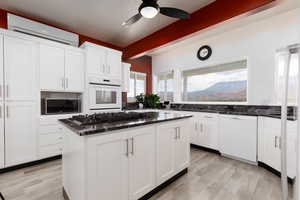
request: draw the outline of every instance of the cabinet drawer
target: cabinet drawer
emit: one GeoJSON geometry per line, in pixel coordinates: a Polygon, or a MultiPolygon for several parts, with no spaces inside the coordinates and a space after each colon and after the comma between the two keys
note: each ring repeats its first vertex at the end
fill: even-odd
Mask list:
{"type": "Polygon", "coordinates": [[[62,144],[57,144],[53,145],[43,146],[39,148],[39,157],[42,158],[53,157],[51,156],[61,155],[62,153],[62,144]]]}
{"type": "Polygon", "coordinates": [[[49,145],[60,144],[62,141],[62,134],[60,133],[55,133],[51,134],[43,134],[39,136],[39,146],[44,146],[49,145]]]}
{"type": "Polygon", "coordinates": [[[52,124],[48,125],[41,125],[40,128],[39,133],[42,134],[50,134],[61,133],[62,131],[62,126],[55,124],[52,124]]]}

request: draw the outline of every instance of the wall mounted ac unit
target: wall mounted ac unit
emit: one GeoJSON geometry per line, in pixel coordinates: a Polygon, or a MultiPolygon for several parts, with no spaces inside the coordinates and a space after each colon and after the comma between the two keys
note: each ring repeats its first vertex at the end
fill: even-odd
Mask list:
{"type": "Polygon", "coordinates": [[[79,43],[79,35],[77,34],[72,33],[53,27],[37,22],[21,17],[12,14],[8,14],[7,19],[8,17],[8,29],[11,30],[23,33],[42,38],[47,39],[58,42],[78,47],[79,43]]]}

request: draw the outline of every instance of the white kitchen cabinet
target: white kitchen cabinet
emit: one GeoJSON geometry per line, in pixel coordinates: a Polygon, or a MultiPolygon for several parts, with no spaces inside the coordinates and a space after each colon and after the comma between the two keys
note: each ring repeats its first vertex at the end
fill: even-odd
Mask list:
{"type": "Polygon", "coordinates": [[[158,184],[161,184],[185,168],[189,165],[189,134],[187,130],[187,126],[189,126],[189,123],[180,121],[175,121],[177,122],[172,122],[164,124],[158,126],[157,133],[157,157],[157,168],[156,166],[157,172],[157,180],[158,184]]]}
{"type": "Polygon", "coordinates": [[[248,116],[226,115],[219,115],[219,122],[220,130],[219,134],[220,142],[220,152],[225,155],[230,156],[237,158],[254,163],[258,162],[257,161],[257,117],[248,116]]]}
{"type": "Polygon", "coordinates": [[[191,143],[197,145],[205,147],[212,149],[217,150],[219,149],[218,140],[219,135],[218,114],[208,113],[193,113],[194,117],[193,119],[193,123],[191,133],[191,143]]]}
{"type": "Polygon", "coordinates": [[[86,62],[88,75],[89,77],[93,77],[109,79],[114,79],[121,80],[121,76],[122,68],[121,70],[122,60],[122,52],[104,47],[87,42],[86,42],[80,47],[82,48],[86,51],[86,55],[87,57],[86,62]]]}
{"type": "Polygon", "coordinates": [[[40,47],[40,84],[41,90],[58,91],[63,91],[65,87],[64,73],[65,71],[65,59],[64,48],[60,47],[41,44],[40,47]]]}
{"type": "Polygon", "coordinates": [[[110,76],[114,77],[118,79],[121,79],[122,65],[122,53],[118,51],[112,50],[107,50],[106,64],[106,68],[107,68],[105,72],[110,76]]]}
{"type": "Polygon", "coordinates": [[[6,36],[4,38],[4,62],[5,70],[4,68],[5,93],[5,97],[6,101],[29,101],[36,100],[37,95],[38,93],[37,80],[37,44],[33,42],[26,40],[19,39],[6,36]]]}
{"type": "Polygon", "coordinates": [[[5,167],[7,167],[32,161],[37,159],[37,111],[36,113],[37,108],[36,103],[28,102],[6,102],[5,111],[5,147],[5,167]]]}
{"type": "Polygon", "coordinates": [[[65,48],[60,46],[41,44],[40,47],[40,84],[41,90],[46,91],[53,91],[80,92],[84,91],[84,79],[85,75],[84,66],[84,56],[83,52],[79,49],[65,48]]]}
{"type": "Polygon", "coordinates": [[[65,90],[73,92],[72,91],[76,92],[80,91],[84,91],[84,79],[85,75],[84,64],[85,60],[84,59],[84,55],[82,51],[68,50],[66,50],[65,55],[65,79],[66,81],[65,86],[65,90]]]}
{"type": "Polygon", "coordinates": [[[5,153],[4,148],[5,150],[4,143],[4,99],[3,76],[3,72],[4,68],[3,63],[3,37],[4,36],[0,35],[0,169],[4,167],[4,157],[5,153]]]}
{"type": "MultiPolygon", "coordinates": [[[[281,120],[279,119],[264,117],[259,117],[259,121],[258,132],[259,135],[258,140],[259,147],[258,148],[258,158],[260,162],[262,162],[279,171],[281,170],[281,148],[280,150],[281,142],[281,120]]],[[[297,121],[288,121],[287,124],[287,173],[289,177],[294,178],[296,174],[296,148],[297,126],[297,121]]]]}
{"type": "MultiPolygon", "coordinates": [[[[126,144],[127,134],[114,134],[104,138],[91,138],[87,147],[88,148],[87,163],[87,176],[88,180],[86,189],[89,191],[87,193],[88,197],[84,198],[70,196],[70,199],[79,200],[85,199],[92,200],[97,200],[100,196],[102,200],[103,199],[116,200],[128,200],[128,160],[126,144]]],[[[68,194],[72,194],[71,190],[68,194]]],[[[76,185],[76,182],[72,183],[76,185]]]]}
{"type": "Polygon", "coordinates": [[[128,92],[129,90],[130,73],[131,64],[127,63],[122,63],[122,92],[128,92]]]}
{"type": "Polygon", "coordinates": [[[138,199],[143,196],[147,193],[151,191],[155,186],[155,160],[156,156],[155,145],[155,127],[145,127],[147,128],[142,128],[128,133],[129,138],[128,142],[130,152],[129,159],[129,199],[134,200],[138,199]]]}

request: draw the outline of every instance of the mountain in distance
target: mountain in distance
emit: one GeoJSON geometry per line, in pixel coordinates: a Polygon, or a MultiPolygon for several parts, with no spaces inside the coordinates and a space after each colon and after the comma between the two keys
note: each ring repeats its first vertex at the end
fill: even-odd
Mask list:
{"type": "Polygon", "coordinates": [[[220,82],[215,84],[208,88],[204,90],[195,91],[187,93],[187,97],[188,101],[246,101],[247,92],[246,90],[247,86],[247,82],[246,80],[244,81],[238,81],[220,82]]]}

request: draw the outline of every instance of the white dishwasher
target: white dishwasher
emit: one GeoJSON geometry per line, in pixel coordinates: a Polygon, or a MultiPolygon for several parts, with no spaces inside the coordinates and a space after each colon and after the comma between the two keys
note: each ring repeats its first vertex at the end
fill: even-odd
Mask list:
{"type": "Polygon", "coordinates": [[[223,155],[232,157],[236,158],[253,163],[257,163],[257,117],[253,116],[226,115],[220,115],[219,120],[219,137],[220,151],[223,155]]]}

